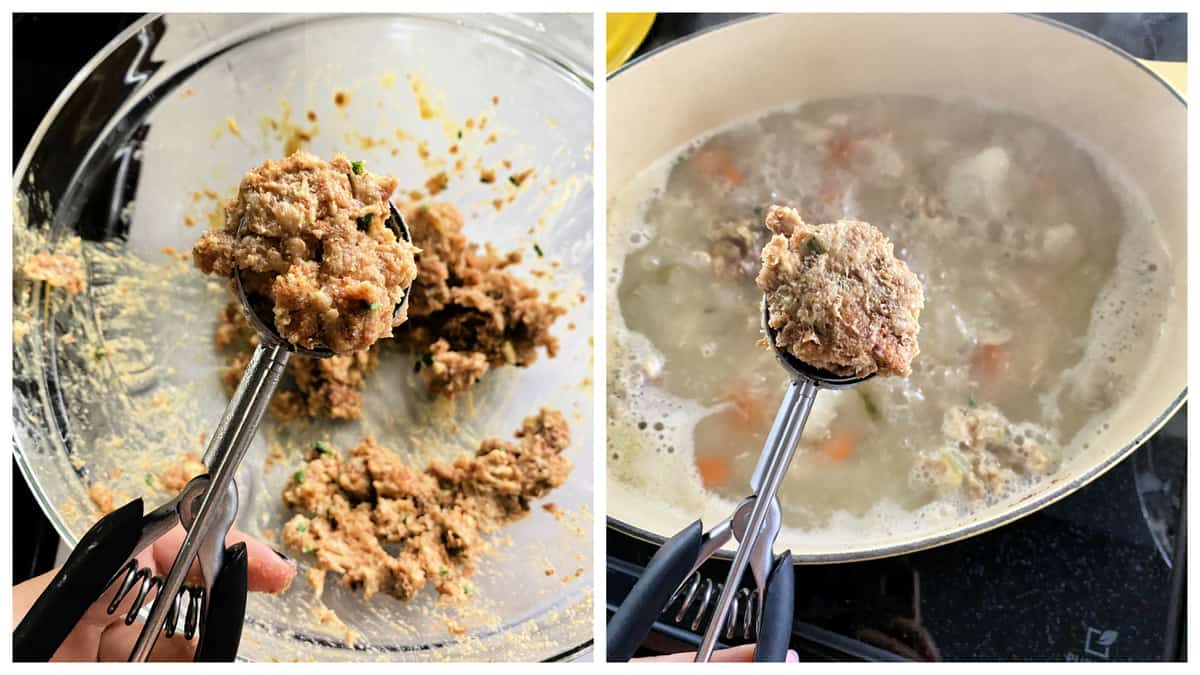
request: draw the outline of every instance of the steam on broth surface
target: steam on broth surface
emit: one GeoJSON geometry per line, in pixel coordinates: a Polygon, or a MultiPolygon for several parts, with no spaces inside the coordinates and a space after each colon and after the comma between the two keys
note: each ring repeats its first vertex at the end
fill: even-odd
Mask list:
{"type": "Polygon", "coordinates": [[[852,217],[880,227],[925,287],[926,305],[921,317],[920,352],[909,378],[878,378],[850,390],[820,394],[780,496],[786,526],[807,529],[828,527],[838,514],[862,516],[883,505],[903,513],[937,507],[946,513],[963,513],[1025,492],[1086,442],[1082,431],[1137,384],[1120,357],[1132,344],[1155,340],[1169,299],[1167,262],[1151,216],[1117,174],[1062,132],[1021,115],[969,102],[893,96],[876,96],[813,102],[736,124],[685,147],[628,183],[609,204],[609,479],[686,509],[743,495],[784,389],[786,375],[767,350],[759,349],[761,295],[753,281],[768,232],[762,222],[766,205],[793,205],[810,224],[852,217]]]}

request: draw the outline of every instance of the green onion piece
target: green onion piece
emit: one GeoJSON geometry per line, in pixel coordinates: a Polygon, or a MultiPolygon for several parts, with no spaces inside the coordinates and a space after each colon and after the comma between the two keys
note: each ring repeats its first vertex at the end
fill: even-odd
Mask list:
{"type": "Polygon", "coordinates": [[[320,453],[326,455],[332,455],[333,453],[332,449],[327,446],[323,441],[317,441],[315,445],[316,450],[320,453]]]}
{"type": "Polygon", "coordinates": [[[97,346],[94,348],[93,355],[95,360],[102,360],[106,355],[106,349],[102,346],[97,346]]]}
{"type": "Polygon", "coordinates": [[[365,230],[369,226],[373,219],[373,214],[365,214],[367,215],[358,218],[356,222],[358,227],[365,230]]]}
{"type": "Polygon", "coordinates": [[[381,308],[381,304],[378,302],[373,302],[369,304],[370,311],[374,312],[379,310],[381,308]]]}
{"type": "Polygon", "coordinates": [[[295,526],[295,531],[301,533],[306,532],[308,528],[306,523],[300,523],[295,526]]]}
{"type": "Polygon", "coordinates": [[[439,574],[443,576],[447,575],[449,571],[447,567],[443,567],[439,569],[439,574]]]}
{"type": "Polygon", "coordinates": [[[300,470],[294,473],[294,479],[297,484],[303,484],[305,477],[304,470],[300,470]]]}
{"type": "Polygon", "coordinates": [[[153,475],[148,473],[145,477],[145,484],[150,487],[154,487],[154,479],[153,475]]]}
{"type": "Polygon", "coordinates": [[[516,177],[515,175],[509,177],[509,182],[515,186],[519,187],[521,183],[520,182],[516,177]]]}
{"type": "Polygon", "coordinates": [[[463,585],[462,589],[465,595],[470,595],[471,591],[469,585],[463,585]]]}
{"type": "Polygon", "coordinates": [[[364,165],[363,161],[355,161],[351,162],[353,172],[355,175],[359,175],[363,174],[364,170],[364,165]]]}
{"type": "Polygon", "coordinates": [[[402,518],[402,524],[406,524],[408,520],[408,516],[407,515],[402,518]]]}
{"type": "Polygon", "coordinates": [[[966,402],[968,407],[973,409],[977,407],[977,402],[975,398],[971,395],[969,395],[966,402]]]}
{"type": "Polygon", "coordinates": [[[543,257],[544,255],[542,248],[537,243],[533,243],[533,248],[536,253],[539,257],[543,257]]]}
{"type": "Polygon", "coordinates": [[[819,255],[825,253],[825,249],[815,236],[807,238],[806,245],[810,252],[819,255]]]}
{"type": "Polygon", "coordinates": [[[457,134],[457,138],[460,139],[464,138],[463,137],[463,133],[462,130],[458,130],[457,134]]]}

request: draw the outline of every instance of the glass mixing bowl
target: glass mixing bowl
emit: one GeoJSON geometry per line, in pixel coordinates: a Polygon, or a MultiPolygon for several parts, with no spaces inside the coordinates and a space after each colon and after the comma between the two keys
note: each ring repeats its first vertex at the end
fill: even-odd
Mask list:
{"type": "MultiPolygon", "coordinates": [[[[458,607],[440,606],[430,589],[408,603],[380,593],[368,601],[331,579],[320,599],[301,575],[284,595],[250,597],[241,655],[252,660],[446,659],[533,660],[578,657],[589,652],[592,632],[592,173],[591,23],[589,17],[434,16],[201,16],[148,17],[116,38],[75,77],[39,127],[15,174],[14,261],[38,249],[79,246],[88,277],[87,292],[67,298],[14,274],[14,447],[21,471],[64,540],[73,545],[98,516],[87,489],[100,482],[125,499],[143,495],[150,506],[168,499],[157,473],[189,452],[200,453],[226,402],[212,339],[219,309],[229,298],[226,288],[189,269],[184,253],[218,212],[216,197],[230,195],[244,171],[299,145],[324,158],[339,150],[401,180],[402,190],[427,192],[426,180],[441,169],[451,176],[442,198],[463,210],[470,239],[527,252],[519,273],[570,306],[555,326],[561,352],[524,369],[502,368],[489,374],[470,397],[453,405],[430,400],[412,371],[414,356],[389,348],[368,383],[363,421],[280,425],[267,420],[239,473],[241,529],[270,540],[288,516],[279,494],[314,439],[330,439],[344,449],[368,433],[418,464],[472,450],[487,435],[510,439],[523,418],[544,405],[561,408],[573,430],[571,478],[528,517],[503,529],[474,577],[471,603],[458,607]],[[535,169],[526,185],[481,181],[478,170],[506,162],[516,171],[535,169]],[[322,608],[329,608],[357,637],[317,617],[322,608]]],[[[303,571],[312,558],[296,552],[303,571]]]]}

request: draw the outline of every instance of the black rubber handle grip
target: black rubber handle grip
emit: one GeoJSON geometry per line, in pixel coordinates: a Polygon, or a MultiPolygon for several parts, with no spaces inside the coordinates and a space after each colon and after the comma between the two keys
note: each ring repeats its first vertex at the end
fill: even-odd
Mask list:
{"type": "Polygon", "coordinates": [[[768,578],[763,601],[762,624],[759,628],[754,658],[755,662],[785,662],[791,636],[794,608],[794,568],[791,554],[789,549],[778,557],[768,578]]]}
{"type": "Polygon", "coordinates": [[[225,550],[221,570],[213,585],[211,594],[206,605],[206,610],[200,633],[200,638],[195,657],[196,662],[231,662],[235,660],[238,652],[244,622],[247,597],[248,554],[244,543],[239,542],[225,550]]]}
{"type": "Polygon", "coordinates": [[[47,588],[38,598],[13,632],[13,661],[49,661],[91,605],[100,598],[118,571],[135,553],[134,549],[140,537],[144,503],[139,497],[102,518],[85,534],[47,588]]]}
{"type": "Polygon", "coordinates": [[[642,575],[607,624],[607,661],[620,662],[628,661],[647,636],[652,626],[665,608],[676,588],[681,584],[697,561],[701,549],[702,529],[701,521],[697,520],[663,544],[647,565],[642,575]]]}

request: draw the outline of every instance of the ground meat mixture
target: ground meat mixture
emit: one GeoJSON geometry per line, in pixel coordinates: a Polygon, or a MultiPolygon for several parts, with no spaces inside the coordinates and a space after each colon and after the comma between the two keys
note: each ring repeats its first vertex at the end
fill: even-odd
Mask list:
{"type": "MultiPolygon", "coordinates": [[[[491,438],[482,442],[477,453],[460,455],[450,464],[435,462],[422,471],[405,465],[399,455],[367,438],[344,455],[334,448],[319,442],[305,465],[293,475],[282,496],[285,504],[302,512],[284,526],[283,541],[292,548],[315,556],[318,570],[340,573],[343,585],[361,589],[366,597],[382,591],[407,600],[431,583],[445,602],[459,602],[471,594],[468,578],[480,556],[489,548],[483,536],[530,513],[530,502],[564,483],[571,469],[571,461],[562,454],[570,442],[568,425],[560,412],[544,409],[524,421],[514,443],[491,438]]],[[[322,573],[308,576],[315,589],[324,587],[322,573]]]]}
{"type": "Polygon", "coordinates": [[[392,177],[374,175],[339,154],[329,163],[302,151],[280,161],[269,161],[244,176],[236,198],[227,203],[224,229],[205,232],[192,250],[196,266],[207,274],[231,277],[236,266],[249,293],[273,302],[275,328],[289,342],[310,349],[325,347],[341,355],[368,348],[405,319],[392,315],[415,277],[414,246],[397,238],[385,224],[390,212],[388,201],[398,182],[392,177]],[[240,223],[243,231],[240,240],[235,237],[240,223]]]}
{"type": "Polygon", "coordinates": [[[98,509],[102,515],[106,515],[111,512],[116,508],[116,502],[124,497],[102,482],[93,482],[88,489],[88,494],[89,498],[98,509]]]}
{"type": "Polygon", "coordinates": [[[29,278],[42,281],[53,287],[63,288],[72,295],[82,292],[86,287],[86,279],[82,263],[76,258],[68,254],[40,252],[27,259],[23,267],[24,274],[29,278]]]}
{"type": "Polygon", "coordinates": [[[894,258],[892,243],[877,229],[864,222],[843,220],[829,224],[813,226],[803,222],[795,208],[771,206],[765,224],[775,234],[762,251],[762,268],[755,281],[766,296],[770,327],[776,331],[776,345],[806,363],[842,376],[862,377],[873,374],[907,376],[911,371],[911,362],[918,354],[919,313],[925,303],[921,284],[904,262],[894,258]]]}
{"type": "Polygon", "coordinates": [[[451,350],[447,341],[443,339],[439,339],[431,345],[427,361],[419,371],[421,376],[427,384],[431,392],[442,397],[452,399],[471,388],[490,368],[485,354],[477,352],[459,352],[451,350]]]}
{"type": "Polygon", "coordinates": [[[180,462],[168,466],[158,475],[160,488],[173,494],[181,492],[191,479],[207,473],[207,469],[198,456],[193,453],[187,453],[180,462]]]}
{"type": "MultiPolygon", "coordinates": [[[[279,420],[310,418],[357,419],[361,417],[363,402],[361,391],[365,384],[366,375],[377,366],[378,357],[371,349],[320,359],[297,357],[289,360],[287,372],[289,376],[285,383],[272,399],[270,406],[273,416],[279,420]]],[[[221,370],[222,380],[230,396],[238,386],[258,338],[243,314],[240,302],[228,302],[221,311],[214,340],[217,350],[231,355],[221,370]]]]}
{"type": "Polygon", "coordinates": [[[754,278],[759,268],[759,254],[767,240],[768,231],[760,224],[762,220],[745,219],[722,222],[710,231],[708,250],[711,268],[715,277],[725,281],[754,278]]]}
{"type": "MultiPolygon", "coordinates": [[[[447,370],[426,379],[432,383],[465,383],[482,375],[476,354],[481,354],[489,367],[507,365],[528,366],[536,360],[538,347],[543,347],[551,358],[556,355],[558,343],[548,329],[565,310],[542,300],[539,291],[516,277],[507,268],[521,261],[519,251],[501,257],[490,245],[481,250],[462,234],[463,220],[457,209],[450,203],[437,203],[430,205],[407,205],[401,209],[412,232],[414,243],[422,250],[417,260],[418,274],[410,299],[409,322],[396,332],[399,343],[417,354],[432,354],[434,344],[440,340],[447,344],[443,354],[460,354],[462,358],[447,356],[440,361],[447,370]]],[[[460,387],[446,387],[439,393],[450,394],[460,391],[460,387]]],[[[423,358],[424,365],[432,365],[429,358],[423,358]]]]}
{"type": "Polygon", "coordinates": [[[973,500],[977,501],[1000,496],[1012,482],[1022,477],[1050,473],[1055,465],[1046,449],[1049,444],[1045,431],[1032,424],[1012,424],[999,409],[991,404],[959,406],[948,409],[943,418],[942,432],[946,440],[944,447],[921,453],[913,471],[913,481],[932,486],[939,491],[948,492],[962,489],[973,500]]]}

